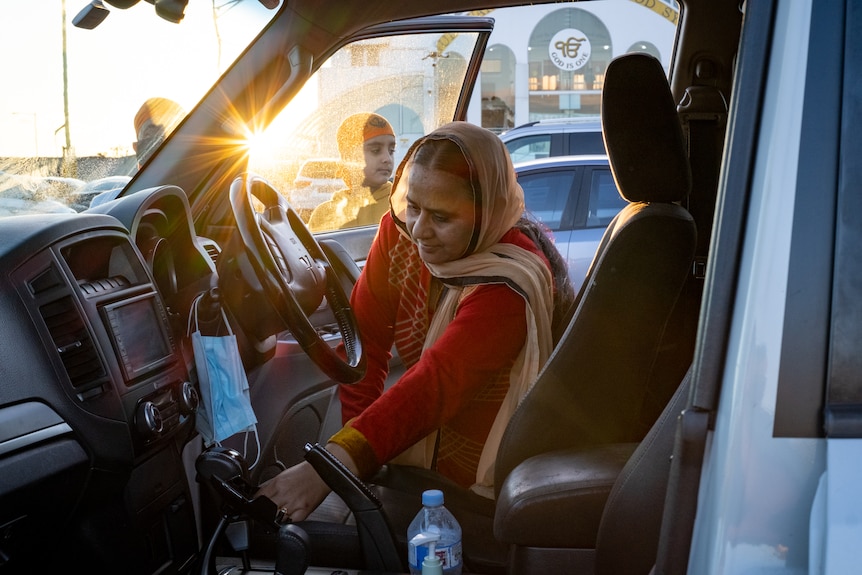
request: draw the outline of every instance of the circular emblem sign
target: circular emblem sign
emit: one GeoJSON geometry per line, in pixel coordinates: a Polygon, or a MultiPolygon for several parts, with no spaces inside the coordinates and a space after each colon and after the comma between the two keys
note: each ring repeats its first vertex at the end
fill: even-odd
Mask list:
{"type": "Polygon", "coordinates": [[[566,71],[572,71],[577,70],[584,66],[588,61],[591,55],[591,45],[589,40],[583,32],[577,29],[569,28],[558,31],[552,38],[549,45],[549,56],[553,63],[559,68],[566,71]]]}

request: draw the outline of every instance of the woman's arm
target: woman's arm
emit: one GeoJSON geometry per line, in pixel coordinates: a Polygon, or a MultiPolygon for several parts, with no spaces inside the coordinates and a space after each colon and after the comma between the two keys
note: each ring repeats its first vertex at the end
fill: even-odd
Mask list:
{"type": "MultiPolygon", "coordinates": [[[[499,377],[500,372],[509,370],[523,347],[526,337],[525,303],[521,296],[504,285],[487,285],[479,287],[462,302],[454,318],[438,341],[424,352],[419,362],[413,366],[384,394],[354,419],[348,426],[367,442],[371,450],[359,450],[346,445],[359,468],[366,472],[385,463],[445,423],[461,411],[477,392],[499,377]],[[373,453],[376,461],[364,461],[367,453],[373,453]]],[[[355,434],[351,433],[350,440],[355,441],[355,434]]]]}

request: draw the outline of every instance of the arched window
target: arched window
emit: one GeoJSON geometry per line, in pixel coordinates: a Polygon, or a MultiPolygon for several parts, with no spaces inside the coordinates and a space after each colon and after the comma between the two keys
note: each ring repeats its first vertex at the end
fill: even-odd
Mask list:
{"type": "Polygon", "coordinates": [[[635,52],[646,53],[651,55],[655,57],[660,61],[664,63],[659,50],[653,43],[646,41],[638,41],[629,47],[627,51],[629,53],[635,52]]]}
{"type": "Polygon", "coordinates": [[[501,44],[495,44],[486,49],[481,69],[481,94],[482,110],[481,125],[493,131],[498,132],[504,131],[514,126],[515,96],[515,55],[509,47],[501,44]]]}
{"type": "Polygon", "coordinates": [[[531,121],[545,118],[590,115],[599,114],[601,88],[603,84],[605,70],[613,54],[609,30],[598,17],[582,9],[567,8],[552,12],[539,21],[530,38],[529,47],[529,80],[530,102],[529,117],[531,121]]]}

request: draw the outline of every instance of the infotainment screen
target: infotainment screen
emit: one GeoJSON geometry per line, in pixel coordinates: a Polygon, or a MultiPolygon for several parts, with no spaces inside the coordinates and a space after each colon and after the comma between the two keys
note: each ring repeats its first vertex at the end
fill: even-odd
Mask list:
{"type": "Polygon", "coordinates": [[[110,332],[126,378],[128,382],[169,363],[173,360],[173,351],[166,325],[165,315],[154,294],[144,294],[125,300],[107,305],[103,307],[106,322],[110,332]]]}

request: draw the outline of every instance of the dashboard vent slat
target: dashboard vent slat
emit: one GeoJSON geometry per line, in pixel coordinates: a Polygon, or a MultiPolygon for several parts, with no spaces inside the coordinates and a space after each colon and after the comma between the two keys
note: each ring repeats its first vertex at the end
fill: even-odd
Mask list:
{"type": "Polygon", "coordinates": [[[220,254],[220,250],[215,244],[211,243],[205,243],[204,247],[206,251],[214,265],[217,265],[217,261],[220,254]]]}
{"type": "Polygon", "coordinates": [[[106,372],[97,351],[82,319],[70,295],[66,296],[40,307],[40,311],[71,383],[75,391],[82,392],[101,386],[105,382],[106,372]]]}
{"type": "Polygon", "coordinates": [[[51,266],[43,272],[31,280],[28,284],[33,295],[38,295],[46,292],[51,289],[64,285],[55,267],[51,266]]]}
{"type": "Polygon", "coordinates": [[[82,291],[87,296],[99,293],[103,293],[128,287],[130,283],[124,276],[115,276],[107,278],[81,282],[79,284],[82,291]]]}

